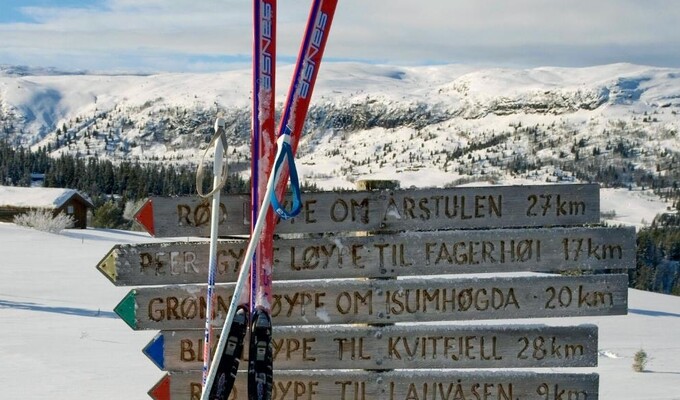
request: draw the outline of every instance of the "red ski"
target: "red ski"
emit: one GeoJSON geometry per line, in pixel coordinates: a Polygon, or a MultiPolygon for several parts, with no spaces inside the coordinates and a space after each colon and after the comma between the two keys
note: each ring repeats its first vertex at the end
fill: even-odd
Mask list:
{"type": "Polygon", "coordinates": [[[259,208],[263,204],[268,179],[273,167],[276,150],[275,111],[276,7],[276,0],[254,0],[253,81],[253,92],[251,182],[251,235],[261,212],[265,219],[261,235],[257,244],[250,271],[251,293],[250,291],[251,329],[249,352],[248,385],[249,399],[271,399],[272,375],[271,324],[267,318],[272,296],[273,235],[276,223],[275,215],[271,207],[259,208]]]}
{"type": "MultiPolygon", "coordinates": [[[[276,8],[272,1],[255,1],[256,28],[255,33],[254,89],[253,132],[253,164],[252,177],[253,223],[250,241],[244,257],[222,332],[232,332],[234,319],[249,273],[254,273],[251,277],[251,299],[254,303],[251,309],[251,335],[249,373],[249,400],[270,400],[272,395],[273,368],[272,363],[273,358],[271,342],[272,264],[274,217],[269,204],[280,218],[293,217],[299,210],[299,187],[294,166],[294,155],[303,127],[336,6],[338,0],[314,0],[303,39],[292,82],[286,101],[276,141],[276,154],[273,158],[273,168],[271,154],[274,147],[270,135],[270,120],[273,120],[274,56],[276,8]],[[277,199],[284,195],[289,174],[294,195],[292,212],[286,211],[277,199]],[[263,177],[267,177],[266,184],[262,187],[263,177]],[[263,90],[263,83],[272,89],[263,90]]],[[[220,385],[215,380],[222,356],[228,351],[227,342],[229,335],[222,335],[217,345],[201,400],[214,400],[210,396],[214,385],[220,385]]],[[[222,371],[222,376],[226,376],[226,371],[222,371]]]]}

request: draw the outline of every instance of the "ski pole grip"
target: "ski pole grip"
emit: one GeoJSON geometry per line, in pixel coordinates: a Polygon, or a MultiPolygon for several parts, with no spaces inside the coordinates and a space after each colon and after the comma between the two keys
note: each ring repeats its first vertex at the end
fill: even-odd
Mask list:
{"type": "Polygon", "coordinates": [[[279,148],[278,155],[274,167],[274,172],[276,177],[281,173],[280,169],[286,159],[289,171],[292,194],[292,204],[291,208],[288,212],[277,198],[275,191],[272,191],[271,198],[271,204],[274,210],[279,217],[284,220],[293,218],[299,214],[302,208],[301,195],[297,170],[295,164],[292,148],[290,144],[290,134],[284,133],[277,141],[279,148]]]}
{"type": "Polygon", "coordinates": [[[198,165],[196,176],[196,189],[200,197],[207,198],[222,190],[226,183],[228,178],[228,165],[226,161],[218,162],[218,158],[222,158],[226,154],[227,146],[226,134],[225,133],[226,124],[224,119],[219,116],[216,120],[214,127],[215,133],[203,154],[203,155],[198,165]],[[213,172],[214,177],[217,177],[220,173],[220,180],[209,193],[204,193],[202,185],[205,172],[204,169],[204,162],[210,149],[214,147],[215,149],[215,158],[213,172]],[[221,150],[218,151],[218,141],[221,141],[221,150]],[[220,164],[222,168],[215,168],[220,164]]]}

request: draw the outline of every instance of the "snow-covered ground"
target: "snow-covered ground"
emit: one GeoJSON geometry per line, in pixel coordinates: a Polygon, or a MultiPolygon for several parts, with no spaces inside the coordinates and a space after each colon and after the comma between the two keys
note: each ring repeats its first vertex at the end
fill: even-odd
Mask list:
{"type": "MultiPolygon", "coordinates": [[[[130,288],[115,287],[94,267],[115,244],[157,241],[142,233],[93,229],[65,231],[58,235],[40,232],[5,223],[0,223],[0,377],[0,399],[81,399],[120,400],[148,399],[146,392],[164,375],[140,351],[156,333],[151,331],[133,331],[111,311],[122,298],[130,288]]],[[[596,323],[599,327],[599,367],[563,370],[569,372],[596,372],[600,374],[600,399],[680,400],[680,298],[634,290],[629,290],[629,314],[625,316],[530,320],[531,323],[564,324],[596,323]],[[641,347],[652,357],[645,373],[634,373],[631,367],[633,355],[641,347]]],[[[662,211],[666,206],[625,190],[621,191],[603,191],[602,210],[615,209],[618,216],[637,224],[643,219],[652,220],[639,210],[662,211]]],[[[493,321],[501,325],[507,321],[493,321]]]]}
{"type": "Polygon", "coordinates": [[[657,214],[665,212],[669,212],[667,208],[670,204],[662,200],[653,194],[651,190],[641,190],[637,189],[633,190],[602,188],[600,191],[600,210],[607,215],[607,222],[614,224],[623,224],[640,228],[649,225],[657,214]]]}
{"type": "Polygon", "coordinates": [[[111,311],[128,290],[115,287],[96,270],[95,266],[114,244],[149,241],[148,235],[138,233],[92,230],[68,230],[59,235],[40,232],[0,222],[0,247],[4,256],[0,265],[0,375],[3,383],[0,389],[0,398],[50,399],[144,399],[149,388],[162,374],[140,351],[153,336],[153,332],[134,332],[111,311]]]}

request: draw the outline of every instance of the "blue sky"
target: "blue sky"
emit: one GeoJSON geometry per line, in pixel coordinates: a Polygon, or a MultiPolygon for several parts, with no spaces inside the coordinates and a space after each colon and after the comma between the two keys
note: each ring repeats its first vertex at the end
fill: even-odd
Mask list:
{"type": "Polygon", "coordinates": [[[105,0],[2,0],[0,3],[0,23],[25,22],[37,22],[30,14],[23,11],[24,8],[31,7],[50,8],[89,7],[100,7],[105,4],[105,0]]]}
{"type": "MultiPolygon", "coordinates": [[[[453,63],[503,67],[584,66],[621,62],[680,68],[680,0],[580,0],[560,1],[538,0],[340,0],[326,54],[327,60],[347,60],[408,65],[453,63]]],[[[62,68],[72,70],[123,71],[215,71],[247,67],[250,63],[251,1],[243,0],[0,0],[0,63],[62,68]]],[[[278,4],[278,45],[279,63],[292,62],[297,54],[301,34],[307,18],[309,2],[302,0],[280,0],[278,4]]]]}

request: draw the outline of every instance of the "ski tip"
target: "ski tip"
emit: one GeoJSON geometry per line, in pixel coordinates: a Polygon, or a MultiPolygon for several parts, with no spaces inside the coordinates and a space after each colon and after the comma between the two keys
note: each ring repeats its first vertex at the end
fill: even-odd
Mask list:
{"type": "Polygon", "coordinates": [[[155,385],[149,390],[148,394],[152,399],[159,400],[170,400],[170,383],[171,378],[169,374],[167,374],[155,385]]]}
{"type": "Polygon", "coordinates": [[[112,283],[117,284],[117,265],[118,245],[115,245],[107,254],[97,265],[96,268],[109,279],[112,283]]]}
{"type": "Polygon", "coordinates": [[[142,206],[134,215],[134,220],[140,224],[151,236],[155,236],[154,220],[153,209],[153,203],[152,199],[148,199],[142,206]]]}
{"type": "Polygon", "coordinates": [[[128,293],[114,309],[114,312],[133,329],[136,330],[138,326],[137,327],[136,310],[136,290],[133,289],[128,293]]]}
{"type": "Polygon", "coordinates": [[[146,346],[142,351],[159,369],[164,370],[164,337],[163,332],[159,332],[146,346]]]}

